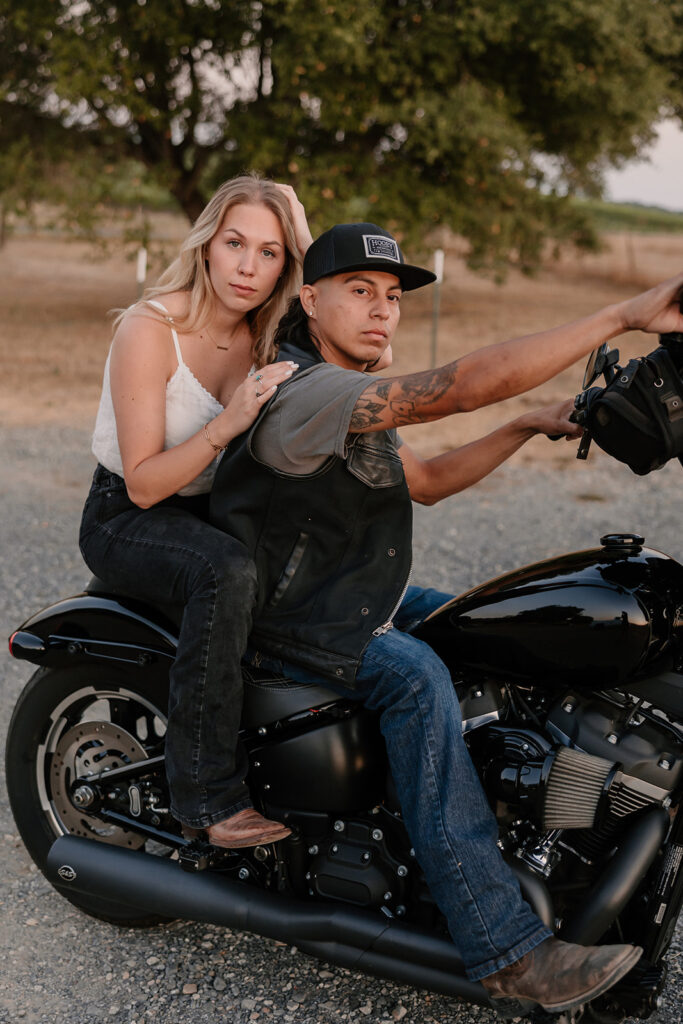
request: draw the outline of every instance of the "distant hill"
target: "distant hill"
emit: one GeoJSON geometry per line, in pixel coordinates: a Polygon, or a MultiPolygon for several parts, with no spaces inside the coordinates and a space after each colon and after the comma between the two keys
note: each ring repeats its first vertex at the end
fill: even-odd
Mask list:
{"type": "Polygon", "coordinates": [[[635,203],[617,203],[600,200],[577,200],[577,205],[591,215],[596,231],[602,232],[671,233],[683,232],[683,213],[676,213],[658,207],[635,203]]]}

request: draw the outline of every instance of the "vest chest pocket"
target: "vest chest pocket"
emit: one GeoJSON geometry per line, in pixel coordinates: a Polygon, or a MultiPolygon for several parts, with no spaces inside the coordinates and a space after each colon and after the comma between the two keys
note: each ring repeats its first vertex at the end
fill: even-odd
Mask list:
{"type": "Polygon", "coordinates": [[[378,435],[376,440],[373,435],[356,435],[349,446],[346,462],[347,470],[365,485],[374,489],[397,486],[404,480],[404,474],[402,461],[395,448],[378,435]]]}
{"type": "Polygon", "coordinates": [[[271,609],[278,604],[284,595],[299,567],[302,561],[310,535],[301,531],[293,548],[289,558],[272,593],[272,594],[265,607],[271,609]]]}

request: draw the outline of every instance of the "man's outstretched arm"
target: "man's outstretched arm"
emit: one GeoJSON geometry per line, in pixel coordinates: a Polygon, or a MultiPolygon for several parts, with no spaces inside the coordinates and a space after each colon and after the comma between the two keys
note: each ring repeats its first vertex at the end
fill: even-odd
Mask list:
{"type": "Polygon", "coordinates": [[[366,433],[414,423],[432,421],[454,413],[471,411],[527,391],[547,381],[599,345],[629,330],[639,329],[652,333],[683,331],[683,315],[679,306],[683,281],[682,274],[632,299],[607,307],[592,315],[566,325],[480,349],[442,367],[400,377],[379,379],[369,384],[356,402],[349,427],[352,433],[366,433]]]}
{"type": "Polygon", "coordinates": [[[569,438],[581,436],[581,428],[568,419],[573,409],[573,400],[567,400],[523,415],[476,441],[429,459],[423,459],[404,443],[399,450],[411,498],[420,504],[431,505],[444,498],[466,489],[485,477],[504,462],[535,434],[565,435],[569,438]]]}

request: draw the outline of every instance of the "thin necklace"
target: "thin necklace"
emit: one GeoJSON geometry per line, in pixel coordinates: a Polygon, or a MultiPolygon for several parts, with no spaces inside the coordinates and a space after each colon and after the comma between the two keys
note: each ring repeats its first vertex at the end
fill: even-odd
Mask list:
{"type": "Polygon", "coordinates": [[[211,341],[214,345],[217,350],[229,351],[234,344],[237,339],[233,337],[233,339],[229,345],[222,345],[217,343],[209,329],[206,326],[205,329],[206,333],[211,341]]]}
{"type": "MultiPolygon", "coordinates": [[[[228,351],[231,349],[237,339],[234,337],[229,345],[221,345],[216,342],[208,327],[205,327],[204,330],[217,350],[228,351]]],[[[166,318],[169,323],[175,328],[174,318],[169,315],[166,318]]],[[[202,334],[200,330],[199,334],[201,339],[202,334]]]]}

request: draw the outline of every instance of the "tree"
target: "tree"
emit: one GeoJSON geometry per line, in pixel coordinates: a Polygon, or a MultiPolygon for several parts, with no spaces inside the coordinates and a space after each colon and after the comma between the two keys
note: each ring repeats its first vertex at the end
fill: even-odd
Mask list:
{"type": "Polygon", "coordinates": [[[116,165],[116,177],[112,165],[104,165],[95,150],[89,148],[76,152],[72,134],[55,119],[47,117],[26,118],[21,110],[5,107],[0,126],[0,248],[5,244],[9,217],[13,214],[31,222],[36,204],[41,201],[50,208],[49,225],[71,231],[75,230],[93,236],[108,201],[116,197],[122,172],[135,173],[119,160],[116,165]]]}
{"type": "Polygon", "coordinates": [[[681,111],[681,3],[667,0],[442,0],[127,0],[0,0],[0,143],[5,134],[6,112],[20,112],[28,127],[47,117],[64,129],[76,156],[90,149],[106,160],[135,155],[193,219],[218,181],[250,167],[297,185],[317,228],[339,219],[370,219],[400,227],[414,240],[430,226],[445,224],[469,240],[472,263],[495,265],[509,258],[531,267],[547,237],[588,242],[586,225],[569,200],[574,193],[598,193],[604,168],[634,155],[652,136],[653,126],[664,112],[681,111]]]}

